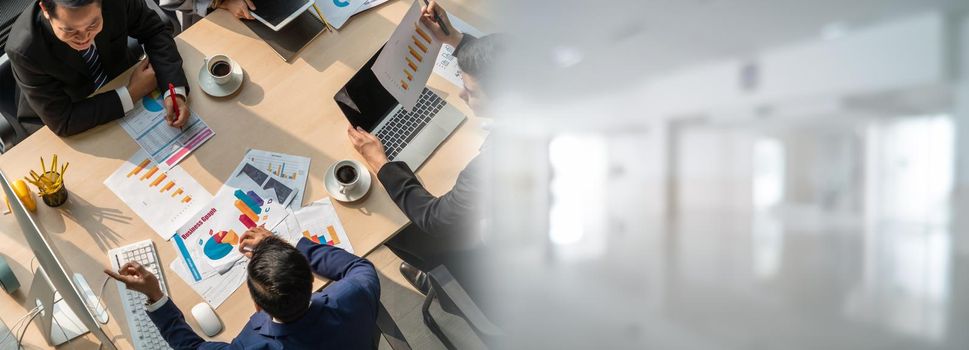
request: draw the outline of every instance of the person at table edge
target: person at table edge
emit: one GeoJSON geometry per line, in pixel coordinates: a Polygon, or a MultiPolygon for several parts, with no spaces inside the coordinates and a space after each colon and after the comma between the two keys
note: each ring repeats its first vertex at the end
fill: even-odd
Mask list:
{"type": "Polygon", "coordinates": [[[189,104],[186,98],[189,88],[182,66],[182,61],[173,38],[173,30],[142,0],[40,0],[35,4],[27,7],[12,26],[5,50],[9,58],[15,79],[20,89],[17,118],[23,124],[39,127],[41,123],[47,126],[56,134],[63,137],[80,133],[99,125],[122,117],[154,90],[164,91],[165,116],[170,127],[183,127],[189,117],[189,104]],[[110,91],[98,91],[108,82],[120,75],[132,66],[136,66],[127,84],[110,91]],[[144,48],[148,59],[139,61],[141,57],[128,49],[128,37],[135,38],[144,48]],[[177,118],[168,90],[169,83],[174,84],[179,111],[177,118]]]}

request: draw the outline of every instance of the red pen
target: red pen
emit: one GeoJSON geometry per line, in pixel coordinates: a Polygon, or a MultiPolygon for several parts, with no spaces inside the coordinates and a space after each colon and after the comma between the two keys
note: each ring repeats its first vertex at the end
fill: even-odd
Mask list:
{"type": "Polygon", "coordinates": [[[168,85],[171,98],[173,103],[173,107],[176,119],[180,118],[180,112],[178,104],[176,97],[176,94],[174,89],[174,85],[171,83],[168,85]]]}

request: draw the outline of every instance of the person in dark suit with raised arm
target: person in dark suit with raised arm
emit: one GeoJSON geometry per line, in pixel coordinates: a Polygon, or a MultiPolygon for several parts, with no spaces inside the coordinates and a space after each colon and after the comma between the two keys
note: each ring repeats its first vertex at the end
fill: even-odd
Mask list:
{"type": "MultiPolygon", "coordinates": [[[[489,156],[487,141],[480,152],[459,175],[453,189],[440,196],[435,196],[426,189],[406,163],[398,161],[389,162],[380,140],[361,128],[350,125],[347,132],[351,142],[377,176],[389,195],[412,223],[385,244],[390,249],[403,260],[400,270],[402,274],[417,290],[426,295],[430,287],[425,272],[439,265],[445,265],[476,301],[480,302],[484,292],[478,288],[476,258],[484,247],[482,241],[483,212],[478,198],[487,192],[488,185],[485,173],[489,156]]],[[[433,33],[438,40],[455,47],[453,54],[458,60],[464,84],[460,97],[474,110],[479,113],[487,106],[490,74],[504,48],[501,37],[495,34],[479,38],[460,32],[451,25],[445,11],[432,0],[422,11],[421,20],[433,33]],[[442,24],[436,21],[435,11],[440,16],[442,24]],[[441,27],[446,25],[448,34],[441,27]]]]}
{"type": "Polygon", "coordinates": [[[174,41],[172,29],[142,0],[40,0],[23,12],[12,26],[5,50],[9,58],[16,81],[21,91],[17,115],[21,123],[46,125],[58,136],[70,136],[124,116],[141,98],[154,90],[165,91],[166,118],[170,127],[182,127],[189,118],[187,95],[189,87],[182,66],[182,61],[174,41]],[[93,94],[105,84],[137,63],[128,84],[115,90],[93,94]],[[134,37],[144,46],[148,59],[142,62],[127,49],[127,37],[134,37]],[[174,84],[180,110],[177,117],[168,90],[168,83],[174,84]]]}
{"type": "Polygon", "coordinates": [[[125,284],[127,288],[145,294],[148,300],[145,310],[168,344],[175,349],[368,349],[373,347],[380,293],[379,279],[372,263],[336,247],[318,244],[302,237],[295,248],[262,227],[248,230],[242,237],[239,246],[240,251],[249,258],[247,284],[257,311],[231,343],[205,341],[187,324],[181,311],[161,290],[157,277],[136,262],[125,263],[117,272],[105,268],[106,274],[125,284]],[[322,291],[313,293],[313,272],[334,282],[322,291]]]}

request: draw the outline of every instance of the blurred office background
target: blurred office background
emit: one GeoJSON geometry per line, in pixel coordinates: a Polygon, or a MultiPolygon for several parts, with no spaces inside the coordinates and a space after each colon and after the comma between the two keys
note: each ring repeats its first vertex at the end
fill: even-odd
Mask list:
{"type": "Polygon", "coordinates": [[[895,0],[811,1],[803,0],[763,1],[735,0],[645,1],[507,0],[498,6],[503,28],[518,40],[502,74],[503,92],[490,114],[495,117],[492,139],[496,165],[490,243],[501,248],[486,264],[501,307],[498,318],[509,335],[503,348],[798,349],[969,349],[969,42],[969,1],[895,0]]]}

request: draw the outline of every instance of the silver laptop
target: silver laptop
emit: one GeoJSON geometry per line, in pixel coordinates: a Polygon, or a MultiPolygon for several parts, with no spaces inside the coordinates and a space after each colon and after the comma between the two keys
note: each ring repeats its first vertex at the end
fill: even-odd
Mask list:
{"type": "Polygon", "coordinates": [[[389,160],[405,162],[415,172],[433,152],[467,117],[428,88],[424,88],[416,105],[410,112],[406,111],[389,92],[384,89],[371,69],[380,51],[378,51],[353,77],[337,94],[334,98],[351,124],[362,128],[375,135],[383,144],[389,160]]]}

